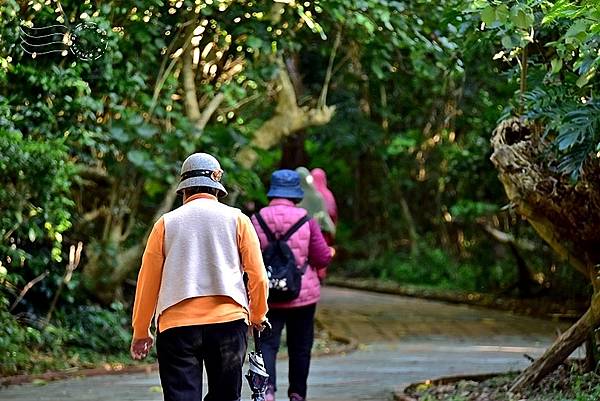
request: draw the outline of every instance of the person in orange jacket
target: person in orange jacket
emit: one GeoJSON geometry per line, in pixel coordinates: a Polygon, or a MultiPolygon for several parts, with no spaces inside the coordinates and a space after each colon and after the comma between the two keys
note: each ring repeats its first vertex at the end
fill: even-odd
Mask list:
{"type": "Polygon", "coordinates": [[[153,316],[158,333],[156,342],[160,376],[165,401],[179,401],[198,400],[202,398],[202,370],[205,365],[208,379],[208,393],[204,401],[240,400],[242,384],[242,366],[245,359],[248,329],[250,325],[259,330],[266,324],[268,281],[262,258],[259,240],[250,220],[240,210],[220,203],[218,199],[228,194],[221,182],[222,169],[214,157],[205,153],[194,153],[184,161],[177,191],[183,195],[183,205],[161,217],[155,224],[147,242],[138,279],[132,320],[133,336],[130,352],[134,359],[144,359],[155,342],[150,330],[153,316]],[[243,277],[245,272],[248,279],[246,288],[243,277]]]}

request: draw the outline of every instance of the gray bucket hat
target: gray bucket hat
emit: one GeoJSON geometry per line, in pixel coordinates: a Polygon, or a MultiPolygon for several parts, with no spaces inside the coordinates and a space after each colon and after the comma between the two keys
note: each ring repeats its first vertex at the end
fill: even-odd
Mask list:
{"type": "Polygon", "coordinates": [[[197,187],[201,186],[206,187],[215,188],[220,191],[219,196],[226,196],[228,193],[220,181],[223,172],[217,159],[211,155],[206,153],[194,153],[187,158],[183,163],[181,170],[181,175],[180,182],[177,188],[177,193],[182,193],[185,188],[197,187]]]}

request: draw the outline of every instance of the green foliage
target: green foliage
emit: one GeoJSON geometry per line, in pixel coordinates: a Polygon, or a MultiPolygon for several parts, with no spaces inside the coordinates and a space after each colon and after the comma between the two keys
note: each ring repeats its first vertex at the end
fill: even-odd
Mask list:
{"type": "MultiPolygon", "coordinates": [[[[85,2],[63,0],[69,25],[81,22],[82,14],[108,33],[105,56],[90,63],[57,55],[33,58],[18,47],[20,20],[39,26],[56,22],[55,7],[21,9],[15,0],[0,3],[0,175],[0,276],[8,340],[0,344],[16,361],[5,372],[39,369],[50,365],[28,363],[27,343],[36,354],[60,356],[47,350],[66,348],[67,357],[92,358],[91,352],[116,353],[127,350],[129,287],[109,288],[122,302],[101,308],[90,300],[99,294],[85,291],[81,272],[98,271],[97,282],[107,282],[119,268],[121,258],[142,241],[166,193],[177,179],[180,162],[193,151],[213,152],[222,162],[231,203],[248,210],[265,201],[265,182],[284,154],[280,149],[261,150],[254,169],[245,171],[235,161],[236,153],[248,144],[252,134],[276,112],[278,58],[286,62],[297,85],[299,107],[319,108],[321,100],[337,109],[329,125],[305,129],[305,150],[311,167],[325,167],[340,209],[338,268],[348,273],[465,290],[496,290],[512,283],[516,276],[512,254],[481,231],[481,222],[533,241],[534,233],[502,209],[505,199],[490,161],[488,137],[503,111],[544,123],[562,163],[555,167],[575,176],[598,145],[597,65],[598,13],[593,1],[424,1],[332,0],[311,2],[233,1],[210,2],[183,1],[85,2]],[[53,321],[42,330],[41,321],[64,273],[70,245],[84,242],[83,261],[60,296],[53,321]],[[189,89],[195,92],[201,113],[221,93],[224,97],[204,128],[198,126],[186,102],[189,89]],[[23,317],[15,321],[7,310],[25,284],[46,271],[50,272],[11,312],[23,317]],[[191,56],[195,89],[185,86],[183,57],[191,56]],[[322,85],[329,78],[326,99],[321,99],[322,85]]],[[[570,283],[559,290],[576,292],[580,283],[555,267],[547,249],[538,241],[539,254],[526,256],[534,271],[545,276],[545,284],[570,283]]]]}
{"type": "Polygon", "coordinates": [[[490,30],[500,41],[503,47],[494,57],[512,63],[520,71],[522,83],[518,109],[514,113],[523,114],[525,118],[543,123],[551,137],[561,160],[557,168],[574,179],[578,178],[585,162],[596,152],[600,142],[598,136],[596,94],[598,90],[598,80],[594,79],[600,63],[597,47],[600,42],[600,10],[595,1],[574,2],[561,0],[557,1],[515,1],[508,3],[496,1],[475,2],[472,7],[479,12],[483,29],[490,30]],[[529,92],[524,92],[524,88],[531,88],[529,92]]]}
{"type": "Polygon", "coordinates": [[[130,322],[129,311],[125,310],[122,304],[118,302],[114,302],[109,308],[103,308],[97,305],[86,305],[61,312],[61,315],[57,316],[57,320],[61,322],[62,328],[70,334],[66,345],[81,349],[88,349],[96,352],[110,354],[117,354],[128,350],[131,339],[130,322]]]}
{"type": "MultiPolygon", "coordinates": [[[[496,291],[511,284],[516,278],[514,267],[509,264],[500,264],[484,266],[479,259],[478,264],[459,262],[442,249],[430,248],[423,245],[415,255],[409,255],[401,253],[386,253],[376,258],[364,259],[351,259],[342,264],[336,263],[331,269],[334,274],[349,277],[374,277],[383,280],[390,280],[401,284],[464,291],[496,291]]],[[[355,246],[359,247],[364,245],[356,244],[355,246]]]]}
{"type": "MultiPolygon", "coordinates": [[[[71,212],[73,205],[69,192],[74,173],[73,166],[68,160],[67,150],[62,139],[42,141],[24,138],[22,134],[0,124],[0,174],[3,184],[0,194],[0,202],[3,206],[0,212],[0,256],[0,265],[6,269],[8,275],[4,279],[8,280],[14,285],[22,286],[35,277],[61,261],[64,247],[63,234],[72,226],[72,216],[71,212]]],[[[62,275],[62,269],[58,271],[52,270],[53,275],[62,275]]]]}
{"type": "Polygon", "coordinates": [[[41,326],[34,324],[25,324],[8,312],[6,299],[0,299],[0,361],[0,375],[5,376],[23,373],[40,373],[50,370],[60,370],[75,367],[93,367],[103,362],[129,361],[128,349],[131,338],[128,321],[128,314],[120,304],[114,304],[110,310],[104,310],[97,306],[81,307],[72,312],[63,312],[59,325],[50,324],[41,326]]]}

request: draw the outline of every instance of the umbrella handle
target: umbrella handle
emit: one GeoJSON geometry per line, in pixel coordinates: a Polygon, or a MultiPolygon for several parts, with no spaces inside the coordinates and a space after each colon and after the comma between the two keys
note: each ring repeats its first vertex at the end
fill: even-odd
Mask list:
{"type": "Polygon", "coordinates": [[[255,349],[256,354],[260,355],[262,354],[261,347],[260,337],[260,333],[257,329],[253,328],[253,334],[255,349]]]}

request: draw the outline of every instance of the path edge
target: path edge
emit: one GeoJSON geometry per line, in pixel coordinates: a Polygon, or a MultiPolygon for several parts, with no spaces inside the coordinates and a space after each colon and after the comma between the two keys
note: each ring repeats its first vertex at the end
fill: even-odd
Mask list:
{"type": "MultiPolygon", "coordinates": [[[[61,371],[52,371],[39,374],[28,374],[0,377],[0,387],[4,387],[32,383],[36,381],[41,381],[46,382],[78,378],[111,375],[120,375],[142,373],[149,374],[158,370],[158,362],[138,365],[107,365],[103,367],[84,369],[76,369],[61,371]]],[[[326,327],[317,318],[314,323],[326,331],[330,338],[334,341],[343,344],[329,352],[321,351],[312,353],[312,357],[324,357],[340,355],[355,351],[358,347],[358,342],[353,339],[334,332],[326,327]]],[[[279,355],[277,359],[287,359],[287,355],[279,355]]]]}
{"type": "Polygon", "coordinates": [[[470,380],[478,383],[492,378],[504,375],[508,373],[517,373],[520,371],[507,371],[505,372],[497,372],[478,374],[468,374],[449,376],[444,376],[412,383],[404,386],[402,390],[393,392],[392,395],[394,401],[418,401],[418,399],[410,395],[411,391],[421,385],[434,386],[450,384],[465,380],[470,380]]]}
{"type": "Polygon", "coordinates": [[[360,279],[354,280],[349,278],[337,277],[327,277],[327,285],[333,287],[345,288],[377,293],[403,296],[415,298],[461,305],[466,305],[496,310],[507,311],[519,315],[572,323],[579,319],[580,313],[569,314],[551,313],[536,313],[526,310],[515,310],[507,303],[512,299],[498,297],[488,294],[473,292],[455,292],[437,291],[434,289],[410,288],[396,283],[388,282],[383,282],[379,280],[360,279]]]}

